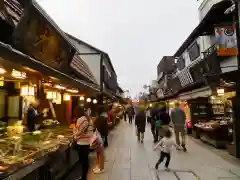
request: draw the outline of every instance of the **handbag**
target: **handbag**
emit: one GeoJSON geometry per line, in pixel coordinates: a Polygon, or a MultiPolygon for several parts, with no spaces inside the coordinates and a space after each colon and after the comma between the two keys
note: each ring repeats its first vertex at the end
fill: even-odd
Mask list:
{"type": "Polygon", "coordinates": [[[99,130],[96,130],[90,140],[90,147],[91,149],[96,150],[102,147],[103,147],[103,141],[101,136],[99,132],[97,131],[99,130]]]}

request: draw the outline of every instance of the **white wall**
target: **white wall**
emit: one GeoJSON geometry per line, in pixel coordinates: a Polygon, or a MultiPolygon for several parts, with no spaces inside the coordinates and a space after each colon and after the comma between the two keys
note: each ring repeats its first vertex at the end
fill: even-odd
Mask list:
{"type": "MultiPolygon", "coordinates": [[[[97,81],[98,85],[100,85],[100,70],[101,66],[100,63],[101,55],[99,54],[88,55],[90,54],[86,55],[80,55],[80,56],[82,59],[88,66],[94,76],[97,81]]],[[[98,52],[91,48],[85,45],[86,44],[78,43],[77,41],[70,38],[70,40],[75,46],[75,47],[79,49],[80,53],[98,53],[98,52]]]]}
{"type": "Polygon", "coordinates": [[[222,61],[220,64],[221,69],[222,73],[224,73],[237,70],[237,63],[238,65],[237,61],[237,57],[233,56],[235,57],[230,57],[222,61]]]}
{"type": "Polygon", "coordinates": [[[112,76],[111,71],[109,65],[107,65],[107,63],[103,61],[103,67],[104,65],[109,76],[110,78],[112,76]]]}
{"type": "Polygon", "coordinates": [[[199,7],[198,9],[199,11],[199,19],[200,21],[204,18],[207,13],[211,8],[213,5],[223,0],[202,0],[202,2],[199,7]]]}

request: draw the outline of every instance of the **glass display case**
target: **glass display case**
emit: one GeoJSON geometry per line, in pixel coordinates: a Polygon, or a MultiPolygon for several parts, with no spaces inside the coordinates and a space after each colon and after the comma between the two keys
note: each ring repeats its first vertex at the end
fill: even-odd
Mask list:
{"type": "Polygon", "coordinates": [[[50,154],[50,153],[55,152],[62,146],[69,146],[71,142],[72,136],[71,129],[65,128],[57,128],[52,130],[50,129],[46,129],[41,131],[37,131],[30,133],[22,133],[22,135],[5,138],[0,138],[0,179],[8,176],[14,173],[25,166],[30,165],[40,158],[50,154]]]}

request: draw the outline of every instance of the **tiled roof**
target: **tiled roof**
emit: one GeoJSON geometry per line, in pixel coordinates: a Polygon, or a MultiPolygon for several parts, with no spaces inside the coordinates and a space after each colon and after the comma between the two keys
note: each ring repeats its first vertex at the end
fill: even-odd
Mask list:
{"type": "Polygon", "coordinates": [[[0,17],[4,20],[6,21],[13,26],[16,26],[20,20],[20,19],[23,14],[23,8],[20,3],[16,0],[4,0],[4,9],[0,10],[0,17]]]}

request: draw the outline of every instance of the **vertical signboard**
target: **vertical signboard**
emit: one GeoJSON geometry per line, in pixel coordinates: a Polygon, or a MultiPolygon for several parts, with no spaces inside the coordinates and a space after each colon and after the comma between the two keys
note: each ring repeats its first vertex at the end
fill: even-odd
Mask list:
{"type": "Polygon", "coordinates": [[[218,56],[237,56],[238,51],[237,47],[236,34],[236,27],[234,26],[217,26],[219,27],[215,27],[215,31],[216,43],[218,47],[218,56]]]}

